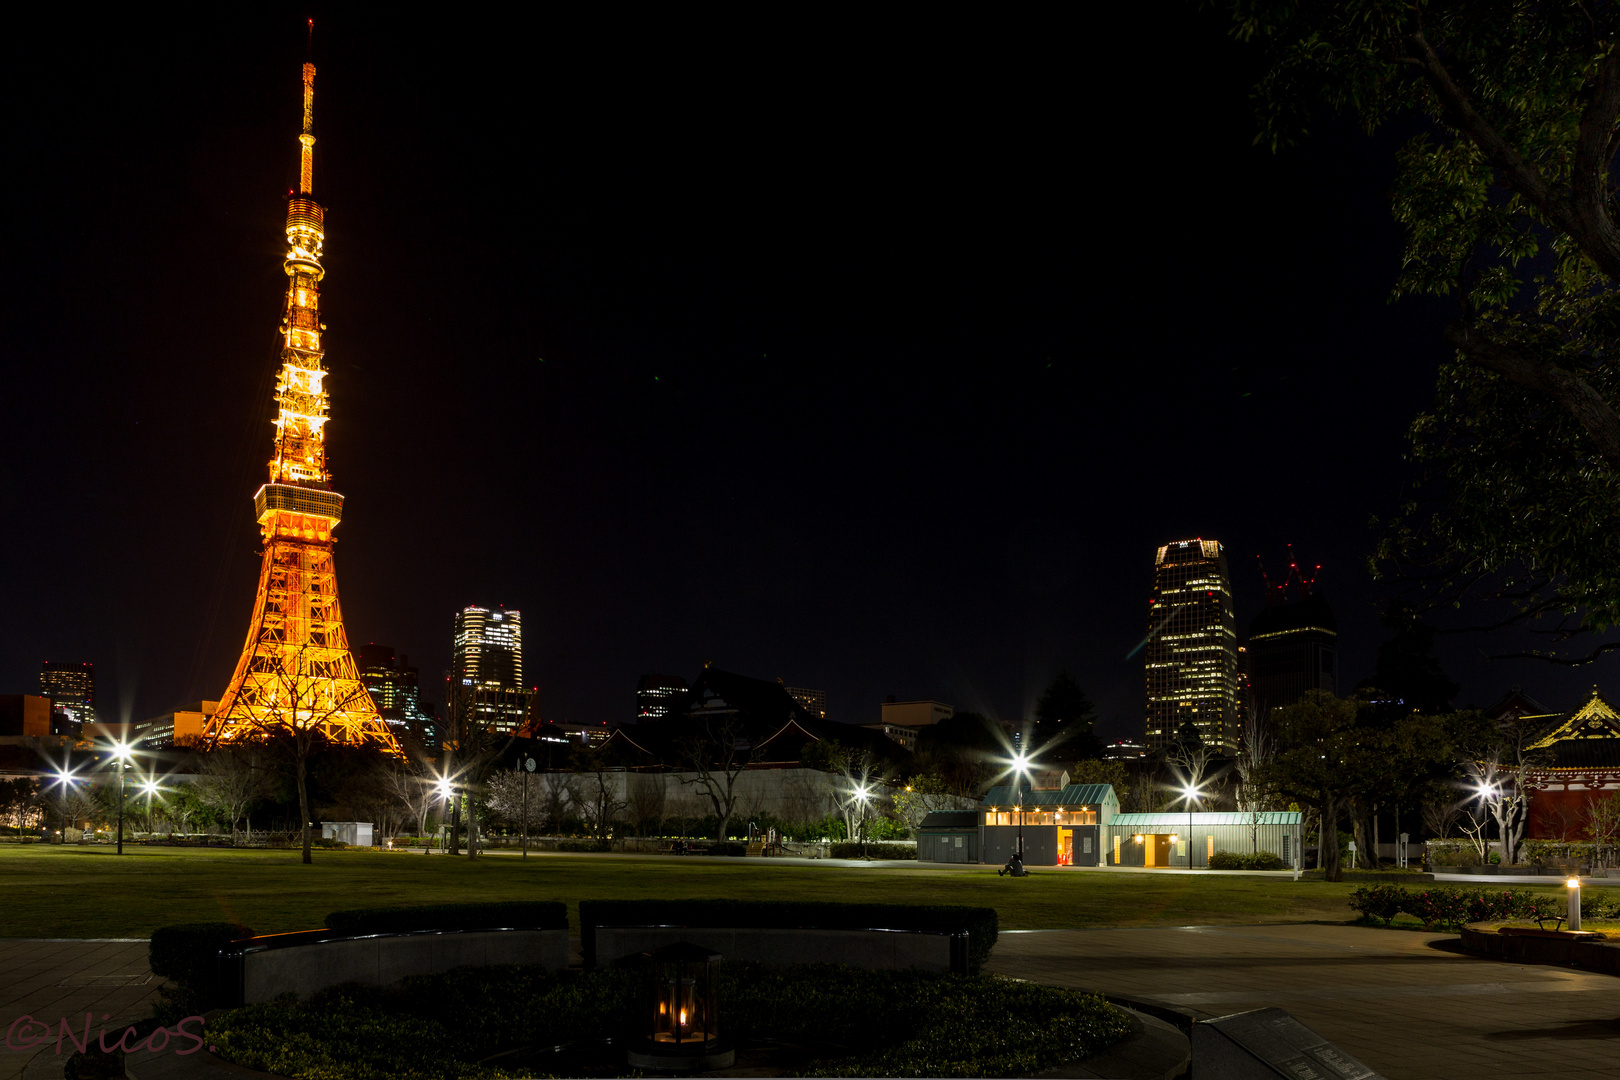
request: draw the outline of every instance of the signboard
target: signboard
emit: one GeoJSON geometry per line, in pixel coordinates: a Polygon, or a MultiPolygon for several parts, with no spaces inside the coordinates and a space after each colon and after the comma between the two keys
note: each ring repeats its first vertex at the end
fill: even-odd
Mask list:
{"type": "Polygon", "coordinates": [[[1283,1077],[1292,1080],[1384,1080],[1378,1074],[1277,1007],[1235,1014],[1197,1023],[1192,1029],[1192,1076],[1197,1080],[1257,1080],[1264,1077],[1283,1077]]]}

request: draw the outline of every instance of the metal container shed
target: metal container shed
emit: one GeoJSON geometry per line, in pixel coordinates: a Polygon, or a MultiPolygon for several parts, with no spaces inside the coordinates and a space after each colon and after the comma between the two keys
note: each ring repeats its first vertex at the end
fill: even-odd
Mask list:
{"type": "Polygon", "coordinates": [[[979,863],[979,845],[978,810],[961,811],[936,811],[928,814],[918,828],[918,861],[954,863],[979,863]]]}
{"type": "Polygon", "coordinates": [[[1028,866],[1053,865],[1097,866],[1102,853],[1101,830],[1118,814],[1118,797],[1110,784],[1069,784],[1067,774],[1056,774],[1048,788],[1005,785],[993,787],[982,799],[978,814],[981,824],[981,862],[1000,866],[1018,849],[1020,834],[1023,842],[1023,861],[1028,866]]]}
{"type": "Polygon", "coordinates": [[[1257,851],[1276,853],[1288,867],[1299,867],[1302,815],[1300,811],[1228,812],[1170,812],[1117,814],[1104,828],[1106,865],[1158,867],[1188,867],[1190,826],[1192,867],[1207,866],[1210,855],[1220,851],[1247,854],[1257,851]]]}

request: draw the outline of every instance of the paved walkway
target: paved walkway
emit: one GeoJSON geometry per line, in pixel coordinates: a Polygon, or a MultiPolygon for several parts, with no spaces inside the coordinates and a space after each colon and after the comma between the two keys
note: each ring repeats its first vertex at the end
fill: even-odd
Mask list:
{"type": "MultiPolygon", "coordinates": [[[[105,1028],[111,1043],[129,1022],[148,1016],[159,982],[148,969],[148,943],[144,940],[60,941],[0,939],[0,1020],[9,1035],[30,1042],[19,1019],[27,1015],[59,1036],[63,1018],[82,1040],[86,1012],[91,1014],[92,1040],[105,1028]]],[[[55,1042],[19,1051],[0,1043],[0,1080],[62,1076],[62,1067],[74,1047],[63,1037],[63,1054],[57,1056],[55,1042]]],[[[34,1025],[32,1032],[37,1037],[41,1029],[34,1025]]]]}
{"type": "Polygon", "coordinates": [[[1202,1019],[1270,1006],[1280,1007],[1390,1080],[1527,1076],[1614,1076],[1620,1072],[1620,979],[1571,969],[1495,962],[1431,947],[1431,942],[1455,943],[1455,936],[1345,926],[1273,925],[1265,926],[1002,932],[989,969],[1029,980],[1138,998],[1202,1019]]]}

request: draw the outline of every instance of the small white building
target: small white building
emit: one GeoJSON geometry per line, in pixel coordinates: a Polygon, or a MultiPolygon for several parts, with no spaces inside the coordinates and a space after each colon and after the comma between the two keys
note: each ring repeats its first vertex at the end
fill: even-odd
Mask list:
{"type": "Polygon", "coordinates": [[[321,838],[339,841],[349,846],[366,847],[373,846],[373,822],[339,822],[321,821],[321,838]]]}

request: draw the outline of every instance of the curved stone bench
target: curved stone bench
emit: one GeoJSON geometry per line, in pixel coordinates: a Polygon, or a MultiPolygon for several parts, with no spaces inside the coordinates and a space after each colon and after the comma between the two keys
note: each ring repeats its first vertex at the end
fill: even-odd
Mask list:
{"type": "Polygon", "coordinates": [[[813,963],[835,963],[872,970],[916,970],[929,973],[966,972],[968,965],[968,933],[878,929],[750,928],[666,926],[595,926],[586,930],[595,934],[595,966],[602,969],[677,942],[688,942],[719,952],[725,960],[783,967],[813,963]]]}
{"type": "Polygon", "coordinates": [[[262,936],[234,942],[231,950],[221,956],[223,985],[239,988],[238,1000],[244,1004],[263,1002],[289,992],[305,998],[325,988],[349,982],[385,987],[410,976],[444,972],[457,967],[532,964],[559,971],[569,966],[568,932],[564,929],[501,928],[473,930],[431,930],[340,936],[324,930],[262,936]]]}

